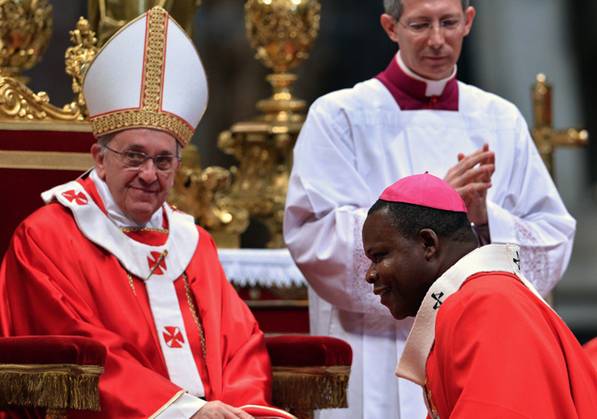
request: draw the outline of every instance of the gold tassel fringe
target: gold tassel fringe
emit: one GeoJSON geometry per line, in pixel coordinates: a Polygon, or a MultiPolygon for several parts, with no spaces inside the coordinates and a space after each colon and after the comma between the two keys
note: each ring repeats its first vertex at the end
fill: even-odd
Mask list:
{"type": "Polygon", "coordinates": [[[347,389],[350,372],[350,366],[335,366],[331,367],[273,367],[273,404],[291,411],[301,411],[305,410],[347,407],[347,389]]]}
{"type": "Polygon", "coordinates": [[[0,406],[17,406],[40,407],[53,409],[100,410],[99,392],[98,385],[103,368],[96,366],[84,366],[71,364],[21,365],[14,364],[8,365],[0,365],[0,406]]]}

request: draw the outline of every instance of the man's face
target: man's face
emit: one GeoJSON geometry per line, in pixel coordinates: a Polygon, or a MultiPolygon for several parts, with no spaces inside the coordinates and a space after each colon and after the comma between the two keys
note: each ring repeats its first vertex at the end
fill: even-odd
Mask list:
{"type": "Polygon", "coordinates": [[[432,283],[436,278],[433,272],[433,266],[425,257],[424,246],[419,242],[405,238],[391,223],[391,216],[387,209],[381,209],[368,216],[363,227],[363,244],[366,256],[372,261],[366,275],[366,281],[374,286],[373,292],[381,297],[381,303],[387,307],[395,319],[402,319],[409,316],[415,316],[427,291],[432,283]]]}
{"type": "Polygon", "coordinates": [[[469,7],[463,12],[461,0],[402,0],[403,8],[402,15],[398,21],[386,14],[382,15],[382,25],[390,38],[399,44],[402,59],[409,68],[420,76],[433,80],[440,80],[450,76],[460,56],[464,37],[469,34],[475,14],[475,8],[469,7]]]}
{"type": "MultiPolygon", "coordinates": [[[[144,225],[165,201],[174,181],[175,170],[167,171],[161,171],[156,168],[154,162],[150,160],[145,161],[139,168],[127,167],[122,155],[103,148],[96,143],[92,148],[92,154],[96,163],[96,169],[99,177],[105,181],[117,205],[131,220],[144,225]]],[[[108,145],[109,148],[121,153],[131,151],[144,153],[152,157],[163,155],[175,156],[177,149],[176,141],[174,137],[164,132],[150,129],[128,129],[116,133],[108,145]]],[[[175,161],[174,170],[178,165],[178,161],[175,161]]]]}

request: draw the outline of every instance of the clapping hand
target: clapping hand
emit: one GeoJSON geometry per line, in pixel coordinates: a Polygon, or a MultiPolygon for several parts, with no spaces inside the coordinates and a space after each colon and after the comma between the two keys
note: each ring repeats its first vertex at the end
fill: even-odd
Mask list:
{"type": "Polygon", "coordinates": [[[448,170],[444,180],[454,188],[462,197],[467,207],[469,220],[476,225],[486,225],[488,221],[486,199],[488,189],[492,186],[491,182],[491,178],[495,170],[495,156],[494,152],[489,150],[488,144],[484,144],[483,147],[468,155],[460,152],[457,157],[458,163],[448,170]]]}

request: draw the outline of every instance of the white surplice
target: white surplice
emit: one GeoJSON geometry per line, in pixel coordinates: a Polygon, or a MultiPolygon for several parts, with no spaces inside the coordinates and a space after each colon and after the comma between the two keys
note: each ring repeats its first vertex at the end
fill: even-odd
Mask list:
{"type": "Polygon", "coordinates": [[[544,296],[553,288],[563,273],[569,261],[576,222],[568,213],[531,139],[527,125],[516,107],[503,99],[458,81],[458,110],[402,110],[386,87],[378,79],[370,79],[351,88],[331,93],[313,103],[294,150],[294,165],[290,179],[285,215],[284,236],[293,257],[310,284],[311,334],[336,336],[349,342],[354,352],[352,372],[349,385],[349,409],[321,411],[319,418],[350,419],[416,419],[425,417],[426,411],[419,387],[394,376],[394,368],[402,352],[413,319],[395,321],[364,279],[369,263],[362,249],[361,230],[367,211],[385,187],[402,177],[427,171],[441,178],[457,161],[457,152],[468,154],[488,143],[496,156],[496,168],[488,195],[489,226],[492,243],[513,243],[520,246],[523,273],[544,296]]]}

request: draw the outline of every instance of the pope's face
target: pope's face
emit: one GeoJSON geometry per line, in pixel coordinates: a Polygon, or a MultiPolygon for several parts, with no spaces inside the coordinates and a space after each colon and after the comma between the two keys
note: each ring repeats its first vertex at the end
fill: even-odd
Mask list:
{"type": "Polygon", "coordinates": [[[424,247],[416,241],[405,238],[391,223],[391,216],[387,209],[380,209],[367,217],[363,227],[363,246],[367,257],[371,260],[371,264],[366,274],[366,281],[373,285],[373,292],[380,297],[381,303],[387,307],[395,319],[402,319],[409,316],[415,316],[428,289],[435,279],[433,268],[424,255],[424,247]]]}
{"type": "Polygon", "coordinates": [[[461,0],[402,0],[403,8],[402,15],[398,21],[386,14],[382,15],[382,25],[391,39],[399,44],[401,56],[404,62],[412,71],[425,78],[433,80],[445,79],[451,75],[460,55],[464,37],[469,34],[475,14],[475,8],[469,7],[463,12],[461,0]]]}
{"type": "MultiPolygon", "coordinates": [[[[164,203],[174,182],[175,169],[179,165],[176,159],[173,169],[169,171],[158,170],[151,158],[138,167],[128,167],[121,155],[95,144],[92,148],[92,154],[95,160],[97,173],[106,183],[116,204],[129,218],[139,224],[146,224],[151,217],[164,203]]],[[[143,153],[151,157],[168,155],[176,157],[177,147],[175,138],[169,134],[161,131],[149,129],[127,129],[116,133],[108,145],[109,148],[121,153],[131,151],[143,153]]]]}

